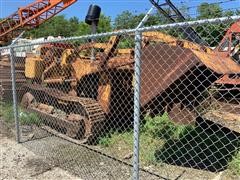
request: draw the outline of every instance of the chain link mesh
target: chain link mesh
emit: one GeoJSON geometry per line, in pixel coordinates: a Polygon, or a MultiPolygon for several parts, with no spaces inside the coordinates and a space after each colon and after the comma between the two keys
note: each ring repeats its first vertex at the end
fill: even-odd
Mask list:
{"type": "MultiPolygon", "coordinates": [[[[216,19],[214,24],[209,20],[186,23],[182,23],[144,28],[139,29],[141,36],[141,47],[136,46],[135,30],[108,33],[100,35],[69,38],[61,40],[13,46],[16,78],[16,86],[18,105],[18,117],[20,124],[20,137],[22,144],[57,165],[70,171],[84,179],[128,179],[132,177],[132,163],[140,164],[140,179],[175,179],[180,177],[187,179],[207,179],[215,177],[217,173],[224,170],[232,172],[228,177],[238,178],[239,165],[235,162],[239,156],[240,110],[239,102],[240,68],[240,30],[239,19],[216,19]],[[134,118],[139,116],[140,129],[134,138],[134,118]],[[135,59],[140,58],[140,71],[136,73],[135,59]],[[138,148],[133,144],[137,134],[140,138],[138,148]],[[139,150],[139,163],[133,158],[139,150]],[[134,108],[140,108],[140,114],[134,114],[134,108]],[[141,91],[135,90],[138,85],[141,91]],[[136,57],[136,51],[141,52],[136,57]],[[136,81],[138,75],[140,82],[136,81]]],[[[1,80],[1,103],[4,103],[1,114],[6,121],[14,126],[12,111],[8,108],[12,106],[11,97],[11,77],[8,50],[1,50],[0,68],[1,80]]],[[[139,119],[135,119],[136,130],[139,119]]]]}

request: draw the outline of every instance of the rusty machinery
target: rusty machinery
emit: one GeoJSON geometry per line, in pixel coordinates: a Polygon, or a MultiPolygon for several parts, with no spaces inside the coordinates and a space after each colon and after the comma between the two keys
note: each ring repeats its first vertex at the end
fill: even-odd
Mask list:
{"type": "MultiPolygon", "coordinates": [[[[205,99],[209,107],[214,107],[208,111],[203,113],[206,118],[238,132],[240,132],[239,126],[237,125],[236,121],[240,122],[239,121],[240,112],[239,108],[240,84],[240,79],[239,75],[240,71],[239,67],[240,59],[239,55],[240,53],[239,48],[240,40],[239,42],[240,26],[240,21],[238,20],[237,22],[233,23],[226,33],[224,37],[218,46],[212,51],[208,49],[206,54],[202,53],[205,49],[207,45],[195,31],[192,27],[184,27],[179,29],[182,30],[184,38],[190,41],[204,46],[201,51],[196,51],[193,47],[192,50],[196,56],[200,59],[203,64],[218,74],[213,75],[217,78],[215,82],[211,81],[212,85],[212,90],[210,95],[214,99],[205,99]],[[219,109],[216,111],[213,109],[219,109]]],[[[175,22],[184,21],[185,19],[181,13],[174,5],[170,0],[166,0],[164,2],[157,0],[150,0],[151,3],[156,7],[159,12],[163,15],[171,22],[175,22]]],[[[175,114],[179,114],[178,120],[184,116],[193,119],[194,114],[189,113],[189,108],[187,108],[180,103],[173,103],[171,106],[170,115],[173,119],[177,119],[175,114]]],[[[198,93],[196,91],[195,95],[196,97],[198,93]]],[[[189,89],[184,91],[189,91],[189,89]]],[[[185,118],[186,121],[188,118],[185,118]]],[[[210,79],[206,80],[209,81],[210,79]]]]}
{"type": "MultiPolygon", "coordinates": [[[[78,0],[36,0],[36,1],[24,7],[20,7],[18,10],[8,17],[0,21],[0,46],[4,46],[9,44],[12,39],[17,37],[20,33],[27,29],[32,29],[37,27],[63,10],[67,8],[78,0]]],[[[11,75],[10,70],[9,55],[0,56],[0,76],[1,74],[0,83],[0,95],[1,99],[6,100],[11,98],[11,75]]],[[[17,89],[20,95],[20,86],[27,81],[26,80],[24,74],[24,68],[25,58],[15,57],[16,62],[15,67],[16,65],[16,75],[17,89]]]]}
{"type": "MultiPolygon", "coordinates": [[[[87,43],[82,45],[77,48],[67,48],[61,50],[60,64],[56,59],[53,52],[51,60],[38,57],[26,59],[26,76],[36,82],[25,87],[29,91],[23,96],[22,105],[26,108],[35,112],[40,113],[48,127],[44,127],[50,131],[56,133],[58,129],[63,133],[72,138],[79,139],[80,142],[92,142],[100,135],[103,130],[104,125],[110,118],[117,118],[127,114],[131,117],[131,112],[133,93],[133,70],[134,61],[133,57],[134,51],[131,49],[116,49],[121,37],[117,36],[112,36],[108,43],[104,45],[103,52],[97,53],[94,61],[82,51],[89,50],[96,44],[92,43],[87,43]],[[63,113],[60,118],[59,111],[63,113]]],[[[239,72],[240,65],[229,55],[219,57],[218,48],[214,50],[205,46],[186,40],[180,40],[169,35],[159,32],[143,32],[142,69],[142,82],[141,105],[143,112],[157,114],[168,111],[172,119],[178,122],[188,123],[194,121],[197,115],[194,109],[200,107],[198,103],[202,101],[204,91],[209,87],[224,74],[239,72]],[[166,51],[172,55],[163,56],[158,53],[166,51]],[[175,115],[171,112],[178,110],[179,114],[175,115]]],[[[232,34],[227,33],[224,39],[231,38],[232,34]]],[[[223,40],[218,47],[221,47],[225,40],[223,40]]],[[[237,22],[232,25],[230,29],[238,23],[237,22]]]]}
{"type": "MultiPolygon", "coordinates": [[[[62,133],[66,137],[77,139],[82,143],[95,141],[103,130],[105,123],[112,119],[122,121],[131,117],[132,111],[133,91],[134,53],[134,49],[117,49],[121,36],[112,36],[106,44],[89,43],[83,44],[76,48],[67,47],[61,48],[57,52],[58,56],[47,47],[48,53],[43,53],[43,55],[26,58],[25,71],[26,76],[34,82],[25,86],[28,92],[22,97],[22,105],[32,111],[39,113],[43,118],[46,125],[45,128],[50,131],[57,134],[62,133]],[[86,54],[85,51],[89,51],[94,47],[98,48],[102,45],[102,52],[96,53],[96,60],[91,60],[90,53],[86,54]]],[[[172,119],[179,123],[187,123],[195,121],[196,117],[200,115],[204,116],[211,120],[216,122],[216,118],[210,119],[215,112],[210,115],[208,111],[199,113],[195,110],[200,108],[207,98],[204,94],[208,88],[211,88],[212,84],[225,80],[229,82],[229,78],[235,85],[239,78],[232,76],[240,73],[239,57],[237,48],[239,45],[235,40],[240,31],[240,21],[233,23],[220,43],[214,50],[206,46],[204,42],[200,39],[196,42],[192,41],[195,37],[185,38],[188,40],[181,40],[172,36],[159,32],[143,32],[142,67],[142,81],[141,104],[142,112],[156,115],[167,111],[172,119]],[[228,42],[226,51],[226,41],[228,42]]],[[[232,126],[230,118],[232,118],[239,123],[239,102],[231,104],[231,111],[226,112],[228,118],[219,123],[226,127],[239,132],[238,126],[232,126]]],[[[227,109],[229,104],[224,102],[217,102],[227,109]]],[[[194,31],[191,27],[188,31],[194,31]]],[[[117,122],[123,125],[124,122],[117,122]]]]}

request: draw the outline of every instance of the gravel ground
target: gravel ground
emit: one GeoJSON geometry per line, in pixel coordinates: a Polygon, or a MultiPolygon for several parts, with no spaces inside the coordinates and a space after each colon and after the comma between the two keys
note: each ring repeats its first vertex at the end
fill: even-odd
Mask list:
{"type": "Polygon", "coordinates": [[[64,170],[60,168],[48,163],[41,158],[30,151],[21,144],[17,144],[10,132],[5,128],[0,121],[0,180],[7,180],[22,179],[26,180],[31,179],[38,180],[42,180],[46,179],[51,180],[67,180],[65,179],[74,180],[79,180],[81,179],[64,170]]]}
{"type": "MultiPolygon", "coordinates": [[[[26,180],[31,179],[42,180],[46,179],[69,180],[78,180],[82,179],[91,180],[107,180],[122,179],[126,180],[131,179],[132,171],[132,167],[123,164],[110,158],[101,155],[95,152],[80,146],[74,144],[57,137],[49,135],[49,134],[40,130],[36,130],[21,138],[25,142],[20,144],[16,143],[12,131],[6,128],[5,124],[0,120],[0,173],[0,180],[7,179],[22,179],[26,180]]],[[[160,178],[155,175],[151,175],[143,172],[141,174],[144,179],[154,180],[160,178]]]]}
{"type": "MultiPolygon", "coordinates": [[[[50,135],[44,131],[36,130],[25,136],[28,140],[18,145],[9,130],[7,131],[0,119],[0,172],[0,179],[25,179],[23,180],[34,179],[40,180],[49,179],[58,179],[56,180],[66,179],[73,180],[77,179],[96,180],[118,180],[122,179],[126,180],[131,179],[132,171],[132,167],[110,158],[90,150],[84,147],[74,144],[60,138],[50,135]]],[[[141,171],[140,174],[141,179],[153,180],[162,179],[187,179],[200,180],[204,179],[209,180],[225,180],[232,179],[240,180],[240,178],[235,176],[233,177],[229,176],[227,172],[214,173],[207,171],[198,170],[190,168],[187,168],[162,164],[159,168],[149,167],[145,168],[154,173],[145,172],[141,171]],[[156,174],[162,174],[160,176],[156,174]]]]}

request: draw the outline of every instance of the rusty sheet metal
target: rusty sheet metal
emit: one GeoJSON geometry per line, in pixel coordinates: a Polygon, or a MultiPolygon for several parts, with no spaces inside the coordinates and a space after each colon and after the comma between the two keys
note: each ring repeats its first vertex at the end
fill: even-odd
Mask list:
{"type": "Polygon", "coordinates": [[[150,100],[154,98],[168,88],[175,81],[183,75],[193,67],[201,63],[196,56],[192,53],[190,49],[186,49],[179,47],[175,46],[171,46],[164,44],[159,43],[154,45],[150,45],[144,48],[142,54],[142,76],[141,80],[142,84],[141,89],[141,105],[143,106],[149,102],[150,100]]]}
{"type": "Polygon", "coordinates": [[[115,68],[119,68],[123,67],[130,68],[132,69],[134,61],[134,60],[131,54],[127,54],[129,55],[123,55],[111,58],[108,62],[107,67],[107,68],[111,69],[115,68]]]}
{"type": "Polygon", "coordinates": [[[232,77],[232,78],[228,76],[230,75],[225,75],[221,78],[219,79],[214,83],[219,84],[223,84],[236,85],[240,85],[240,76],[236,77],[238,76],[234,77],[232,77]]]}
{"type": "Polygon", "coordinates": [[[194,124],[197,116],[197,113],[193,111],[192,111],[184,106],[183,107],[181,103],[175,103],[177,104],[173,104],[173,106],[168,113],[169,116],[171,120],[172,120],[176,123],[184,124],[188,125],[190,124],[194,124]]]}
{"type": "Polygon", "coordinates": [[[175,37],[161,32],[155,31],[151,31],[149,32],[144,32],[143,35],[143,41],[146,42],[152,41],[165,43],[169,45],[176,46],[180,46],[187,49],[201,50],[207,53],[211,53],[214,51],[209,47],[203,46],[199,44],[186,40],[180,39],[175,37]]]}
{"type": "Polygon", "coordinates": [[[163,42],[169,44],[167,45],[176,46],[181,46],[187,49],[190,49],[202,62],[204,64],[209,68],[220,74],[225,74],[240,73],[240,64],[237,63],[229,57],[228,57],[221,55],[218,51],[214,51],[208,47],[205,47],[195,43],[184,40],[180,40],[176,38],[166,34],[159,32],[145,32],[144,34],[143,32],[143,37],[144,41],[147,41],[152,40],[156,42],[163,42]]]}
{"type": "MultiPolygon", "coordinates": [[[[15,65],[15,69],[20,69],[24,70],[25,58],[23,57],[14,57],[15,65]]],[[[7,67],[11,68],[9,67],[11,66],[10,64],[10,56],[8,55],[2,55],[4,56],[0,56],[0,66],[7,67]]]]}
{"type": "Polygon", "coordinates": [[[236,132],[240,133],[240,115],[238,114],[231,113],[222,111],[214,110],[212,110],[203,115],[202,117],[215,123],[220,124],[220,125],[236,132]]]}
{"type": "Polygon", "coordinates": [[[229,57],[223,57],[217,54],[217,52],[215,53],[206,53],[201,51],[193,50],[192,50],[193,52],[202,62],[204,64],[209,68],[216,72],[220,74],[233,74],[240,73],[240,64],[237,63],[229,57]]]}

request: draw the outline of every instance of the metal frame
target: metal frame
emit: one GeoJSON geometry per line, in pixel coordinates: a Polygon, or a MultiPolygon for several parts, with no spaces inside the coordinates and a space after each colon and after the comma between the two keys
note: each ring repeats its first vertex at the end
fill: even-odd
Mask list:
{"type": "Polygon", "coordinates": [[[23,28],[33,28],[37,26],[38,26],[44,22],[57,14],[77,1],[78,0],[70,0],[66,1],[58,0],[37,0],[37,1],[25,7],[21,8],[17,11],[5,19],[0,22],[0,41],[7,41],[12,38],[18,36],[23,30],[23,28]]]}

